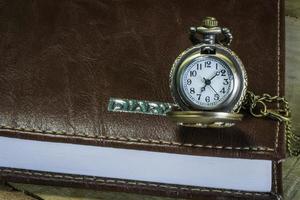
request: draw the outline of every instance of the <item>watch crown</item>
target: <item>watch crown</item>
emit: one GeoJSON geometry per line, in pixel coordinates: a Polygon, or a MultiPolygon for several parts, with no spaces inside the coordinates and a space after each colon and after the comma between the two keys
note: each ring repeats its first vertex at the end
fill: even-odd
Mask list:
{"type": "Polygon", "coordinates": [[[218,25],[218,20],[217,22],[216,18],[212,17],[206,17],[202,22],[202,26],[207,27],[205,28],[210,28],[217,27],[218,25]]]}

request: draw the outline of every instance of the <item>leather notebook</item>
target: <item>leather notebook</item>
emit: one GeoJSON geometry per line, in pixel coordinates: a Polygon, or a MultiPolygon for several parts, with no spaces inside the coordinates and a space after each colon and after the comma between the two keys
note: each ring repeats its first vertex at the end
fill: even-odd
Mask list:
{"type": "Polygon", "coordinates": [[[235,38],[230,48],[238,54],[245,66],[248,76],[249,85],[248,89],[258,94],[284,95],[284,0],[188,0],[184,1],[176,0],[48,0],[40,1],[18,0],[7,0],[0,4],[0,125],[0,178],[6,181],[120,191],[185,198],[206,199],[274,199],[280,199],[282,194],[281,177],[281,162],[285,156],[284,128],[276,121],[253,118],[245,113],[244,120],[232,128],[220,129],[203,129],[179,127],[165,117],[136,114],[107,112],[108,101],[110,97],[166,102],[172,102],[168,77],[173,61],[184,50],[192,45],[188,36],[189,27],[199,25],[205,16],[215,16],[221,24],[231,29],[235,38]]]}

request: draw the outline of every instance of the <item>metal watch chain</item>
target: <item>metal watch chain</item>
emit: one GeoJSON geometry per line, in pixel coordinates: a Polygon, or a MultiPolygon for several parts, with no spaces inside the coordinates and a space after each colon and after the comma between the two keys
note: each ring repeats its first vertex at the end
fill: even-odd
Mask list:
{"type": "Polygon", "coordinates": [[[276,120],[284,124],[285,128],[286,142],[286,147],[289,155],[294,156],[298,156],[300,153],[300,137],[293,132],[292,127],[291,117],[291,113],[288,101],[284,97],[276,96],[272,96],[268,94],[264,94],[260,96],[255,94],[251,91],[247,91],[246,98],[243,104],[242,108],[250,113],[253,117],[260,118],[268,118],[276,120]],[[278,109],[269,109],[267,104],[271,104],[274,103],[278,104],[278,109]]]}

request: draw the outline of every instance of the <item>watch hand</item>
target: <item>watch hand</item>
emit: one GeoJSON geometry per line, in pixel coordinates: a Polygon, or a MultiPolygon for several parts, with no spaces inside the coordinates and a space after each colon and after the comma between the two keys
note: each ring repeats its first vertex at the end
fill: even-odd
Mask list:
{"type": "Polygon", "coordinates": [[[206,86],[210,84],[211,83],[208,83],[209,80],[205,78],[203,78],[204,82],[205,85],[202,87],[201,88],[201,94],[204,90],[205,91],[206,86]]]}
{"type": "Polygon", "coordinates": [[[212,90],[218,95],[218,94],[215,90],[211,85],[209,85],[212,90]]]}
{"type": "Polygon", "coordinates": [[[214,78],[220,74],[220,72],[216,72],[216,73],[213,77],[209,79],[210,81],[214,78]]]}
{"type": "Polygon", "coordinates": [[[202,82],[206,82],[205,81],[205,78],[203,78],[200,74],[199,76],[202,82]],[[203,81],[203,80],[204,80],[204,81],[203,81]]]}
{"type": "Polygon", "coordinates": [[[206,80],[208,79],[202,78],[200,75],[200,77],[202,81],[205,85],[204,86],[200,88],[200,94],[205,91],[206,85],[207,87],[206,80]]]}
{"type": "Polygon", "coordinates": [[[204,92],[205,90],[206,84],[203,88],[202,86],[201,89],[200,93],[204,92]]]}
{"type": "Polygon", "coordinates": [[[203,78],[204,80],[205,86],[203,87],[207,87],[206,86],[211,84],[211,83],[210,79],[203,78]]]}

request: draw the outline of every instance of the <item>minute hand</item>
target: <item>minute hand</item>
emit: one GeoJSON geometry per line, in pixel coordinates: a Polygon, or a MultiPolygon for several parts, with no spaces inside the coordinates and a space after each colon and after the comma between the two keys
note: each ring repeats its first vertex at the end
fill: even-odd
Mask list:
{"type": "Polygon", "coordinates": [[[215,92],[215,94],[219,95],[218,94],[214,88],[210,85],[209,84],[210,88],[215,92]]]}
{"type": "Polygon", "coordinates": [[[216,72],[216,73],[213,77],[209,79],[210,81],[214,78],[219,75],[220,72],[216,72]]]}

